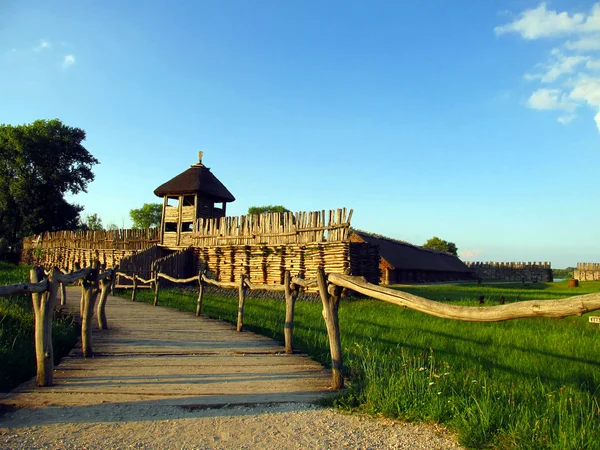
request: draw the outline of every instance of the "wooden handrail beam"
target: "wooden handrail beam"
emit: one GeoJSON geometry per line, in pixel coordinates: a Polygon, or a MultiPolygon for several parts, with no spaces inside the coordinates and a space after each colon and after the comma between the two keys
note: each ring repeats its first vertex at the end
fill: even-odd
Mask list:
{"type": "Polygon", "coordinates": [[[316,279],[306,279],[298,277],[292,277],[291,280],[291,284],[294,284],[305,288],[316,287],[317,287],[318,284],[316,279]]]}
{"type": "Polygon", "coordinates": [[[57,281],[63,283],[73,283],[88,276],[92,272],[93,268],[89,267],[87,268],[81,269],[77,271],[66,274],[62,274],[57,276],[57,281]]]}
{"type": "Polygon", "coordinates": [[[47,278],[37,283],[22,283],[4,286],[0,286],[0,296],[7,296],[21,294],[37,293],[41,293],[46,292],[49,288],[49,282],[47,278]]]}
{"type": "Polygon", "coordinates": [[[376,299],[413,309],[430,315],[454,320],[478,322],[497,322],[522,318],[540,317],[557,318],[562,318],[575,315],[579,316],[590,311],[600,310],[600,294],[590,294],[555,300],[538,300],[517,302],[504,305],[485,307],[475,307],[450,305],[426,299],[415,295],[378,286],[368,283],[361,277],[330,273],[327,280],[339,287],[344,287],[376,299]]]}
{"type": "Polygon", "coordinates": [[[175,278],[163,273],[158,273],[157,276],[165,279],[175,283],[187,283],[198,280],[198,276],[196,275],[192,277],[184,279],[179,279],[175,278]]]}
{"type": "Polygon", "coordinates": [[[223,288],[237,288],[239,287],[239,283],[233,282],[221,282],[214,280],[210,279],[203,275],[202,280],[208,284],[223,288]]]}
{"type": "Polygon", "coordinates": [[[277,292],[285,292],[285,286],[283,285],[277,285],[257,284],[253,283],[247,279],[245,279],[245,283],[248,288],[252,290],[263,290],[277,292]]]}

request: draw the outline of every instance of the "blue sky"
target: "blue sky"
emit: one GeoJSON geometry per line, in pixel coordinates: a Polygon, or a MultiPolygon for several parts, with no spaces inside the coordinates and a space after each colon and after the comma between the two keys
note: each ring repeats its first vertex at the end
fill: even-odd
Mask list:
{"type": "Polygon", "coordinates": [[[600,166],[600,3],[589,1],[421,1],[417,2],[285,1],[9,1],[0,1],[0,123],[20,124],[53,117],[87,131],[86,148],[100,160],[87,193],[75,197],[88,214],[98,213],[105,224],[130,225],[128,211],[147,202],[158,202],[152,190],[196,162],[199,149],[205,151],[204,162],[238,199],[228,207],[229,214],[240,215],[251,205],[282,204],[294,211],[346,207],[355,209],[352,226],[420,244],[435,235],[456,243],[463,259],[490,261],[551,261],[554,268],[600,259],[598,173],[600,166]]]}

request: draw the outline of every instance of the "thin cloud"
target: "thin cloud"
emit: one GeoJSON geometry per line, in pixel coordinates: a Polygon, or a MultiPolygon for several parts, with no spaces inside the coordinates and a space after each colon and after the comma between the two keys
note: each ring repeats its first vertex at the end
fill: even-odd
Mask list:
{"type": "Polygon", "coordinates": [[[551,39],[554,46],[549,53],[547,61],[535,63],[536,70],[522,75],[526,80],[539,83],[543,86],[533,91],[527,101],[527,106],[531,109],[562,112],[557,119],[560,124],[567,125],[576,118],[574,111],[581,106],[587,106],[595,113],[594,120],[600,132],[600,125],[600,61],[597,54],[600,49],[600,2],[593,5],[588,13],[573,11],[562,11],[550,10],[545,2],[532,9],[528,9],[520,13],[516,19],[509,23],[497,27],[493,30],[498,36],[513,33],[526,40],[551,39]]]}
{"type": "Polygon", "coordinates": [[[40,40],[40,44],[32,49],[35,52],[39,52],[43,50],[49,49],[51,47],[51,43],[49,41],[45,40],[40,40]]]}
{"type": "Polygon", "coordinates": [[[589,56],[575,55],[566,56],[561,51],[551,53],[553,53],[552,59],[547,63],[542,65],[544,72],[542,73],[531,74],[527,73],[523,76],[526,80],[531,81],[539,79],[543,83],[550,83],[555,81],[564,75],[566,75],[574,73],[577,66],[589,60],[589,56]]]}
{"type": "Polygon", "coordinates": [[[600,33],[589,36],[586,36],[574,41],[569,40],[565,44],[565,49],[583,52],[600,50],[600,33]]]}
{"type": "Polygon", "coordinates": [[[596,3],[592,8],[589,14],[579,13],[558,12],[554,10],[548,10],[546,2],[542,2],[536,8],[523,11],[516,20],[507,24],[495,27],[494,31],[498,35],[513,33],[519,34],[522,38],[530,40],[560,35],[564,35],[580,33],[600,32],[600,3],[596,3]]]}
{"type": "Polygon", "coordinates": [[[567,95],[558,89],[546,89],[542,88],[533,92],[527,102],[527,107],[538,110],[556,110],[573,111],[578,106],[569,100],[567,95]]]}
{"type": "Polygon", "coordinates": [[[480,250],[476,249],[474,250],[468,250],[460,251],[459,254],[462,259],[471,259],[479,256],[483,252],[480,250]]]}
{"type": "Polygon", "coordinates": [[[66,69],[73,66],[75,64],[76,60],[74,55],[70,54],[68,55],[66,55],[63,59],[62,67],[65,69],[66,69]]]}
{"type": "Polygon", "coordinates": [[[566,125],[573,121],[577,116],[574,114],[566,114],[568,115],[559,116],[557,120],[557,121],[563,125],[566,125]]]}

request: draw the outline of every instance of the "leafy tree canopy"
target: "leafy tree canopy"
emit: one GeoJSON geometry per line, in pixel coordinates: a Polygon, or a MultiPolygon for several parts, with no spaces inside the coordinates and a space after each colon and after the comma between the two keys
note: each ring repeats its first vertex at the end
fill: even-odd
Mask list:
{"type": "Polygon", "coordinates": [[[95,213],[90,215],[86,215],[80,225],[80,228],[87,230],[94,231],[101,231],[105,229],[103,225],[102,220],[99,216],[95,213]]]}
{"type": "Polygon", "coordinates": [[[57,119],[39,121],[19,126],[0,124],[0,251],[15,253],[19,251],[23,237],[43,232],[77,228],[82,207],[65,201],[64,195],[86,192],[87,186],[94,178],[92,167],[99,162],[86,149],[82,144],[85,138],[85,132],[81,129],[67,126],[57,119]]]}
{"type": "Polygon", "coordinates": [[[141,208],[135,209],[131,209],[129,214],[133,224],[133,228],[140,228],[142,229],[156,227],[160,227],[162,212],[162,205],[157,203],[145,203],[141,208]]]}
{"type": "Polygon", "coordinates": [[[453,255],[457,256],[457,248],[455,243],[443,240],[435,236],[428,240],[422,247],[431,249],[447,253],[453,255]]]}
{"type": "Polygon", "coordinates": [[[248,209],[248,214],[253,214],[274,213],[284,213],[290,211],[281,205],[267,205],[265,206],[253,206],[248,209]]]}
{"type": "Polygon", "coordinates": [[[555,278],[573,278],[574,272],[576,269],[576,267],[568,267],[564,269],[552,269],[554,279],[555,278]]]}

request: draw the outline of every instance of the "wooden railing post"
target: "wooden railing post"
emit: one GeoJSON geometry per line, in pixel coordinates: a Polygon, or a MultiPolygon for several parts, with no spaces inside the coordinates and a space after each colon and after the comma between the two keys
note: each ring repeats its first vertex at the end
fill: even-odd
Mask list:
{"type": "Polygon", "coordinates": [[[293,338],[294,316],[295,303],[299,292],[297,284],[295,285],[293,290],[291,286],[291,276],[289,271],[285,271],[284,279],[286,306],[286,315],[284,328],[285,348],[286,354],[293,354],[293,338]]]}
{"type": "Polygon", "coordinates": [[[101,285],[101,290],[100,299],[98,303],[97,312],[98,326],[100,330],[108,329],[108,326],[106,317],[105,308],[109,291],[113,283],[115,276],[114,270],[112,270],[110,276],[102,279],[100,283],[101,285]]]}
{"type": "MultiPolygon", "coordinates": [[[[39,387],[51,386],[53,382],[53,369],[52,324],[52,318],[53,308],[57,296],[58,284],[55,280],[57,275],[56,269],[54,269],[50,276],[49,291],[41,293],[32,293],[32,300],[35,320],[34,325],[35,345],[37,369],[37,383],[39,387]]],[[[35,284],[44,278],[44,272],[42,268],[35,267],[30,270],[30,281],[35,284]]]]}
{"type": "Polygon", "coordinates": [[[158,266],[155,275],[155,294],[153,304],[155,306],[159,305],[158,304],[159,296],[160,284],[160,280],[158,266]]]}
{"type": "Polygon", "coordinates": [[[239,295],[238,312],[236,332],[242,332],[243,322],[244,308],[247,290],[245,283],[245,275],[241,274],[240,279],[238,291],[239,295]]]}
{"type": "MultiPolygon", "coordinates": [[[[83,321],[83,313],[84,301],[83,288],[82,290],[82,294],[80,300],[80,317],[83,321]]],[[[76,272],[80,270],[81,270],[81,266],[79,262],[77,260],[74,264],[74,271],[76,272]]],[[[79,280],[78,284],[82,286],[82,280],[79,280]]]]}
{"type": "Polygon", "coordinates": [[[132,283],[133,281],[132,297],[132,301],[134,302],[136,301],[137,287],[137,281],[136,274],[134,271],[133,276],[133,278],[132,283]]]}
{"type": "Polygon", "coordinates": [[[98,293],[98,269],[99,265],[96,261],[94,268],[87,277],[82,280],[82,287],[83,309],[81,330],[82,352],[84,357],[89,357],[93,355],[92,342],[92,321],[94,308],[98,293]]]}
{"type": "Polygon", "coordinates": [[[201,269],[198,275],[198,284],[199,292],[197,301],[196,316],[198,316],[201,314],[203,298],[204,290],[204,284],[203,277],[206,273],[206,269],[201,269]]]}
{"type": "Polygon", "coordinates": [[[332,284],[328,286],[328,284],[324,270],[321,266],[317,272],[317,279],[319,290],[323,305],[323,309],[322,313],[324,318],[328,334],[332,363],[332,389],[342,389],[344,386],[342,353],[338,315],[339,303],[342,289],[332,284]]]}
{"type": "Polygon", "coordinates": [[[66,304],[66,290],[65,283],[61,282],[60,283],[60,297],[61,295],[60,304],[61,306],[65,306],[66,304]]]}
{"type": "Polygon", "coordinates": [[[114,292],[115,286],[117,283],[117,282],[119,275],[117,272],[118,270],[118,266],[115,266],[113,269],[113,273],[111,277],[110,294],[112,296],[114,296],[114,292]]]}

